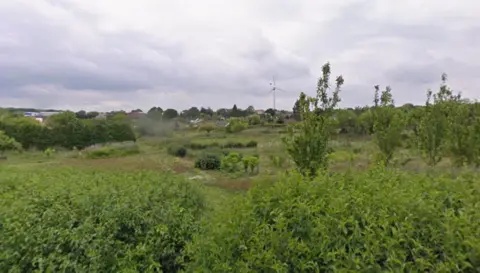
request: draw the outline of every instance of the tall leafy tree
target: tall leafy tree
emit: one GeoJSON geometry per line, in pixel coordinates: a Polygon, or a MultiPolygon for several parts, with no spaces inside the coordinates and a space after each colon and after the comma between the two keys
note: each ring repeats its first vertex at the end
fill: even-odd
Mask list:
{"type": "Polygon", "coordinates": [[[152,120],[156,120],[157,121],[162,120],[162,116],[164,111],[163,110],[161,107],[152,107],[147,113],[147,117],[152,120]]]}
{"type": "Polygon", "coordinates": [[[163,113],[163,119],[166,120],[174,119],[174,118],[178,117],[178,113],[177,110],[170,108],[166,109],[163,113]]]}
{"type": "Polygon", "coordinates": [[[375,85],[375,90],[373,114],[373,122],[374,140],[380,152],[380,159],[385,165],[389,165],[394,155],[394,152],[402,145],[402,138],[401,134],[404,129],[404,120],[399,110],[395,108],[391,89],[388,85],[385,90],[380,92],[379,86],[375,85]]]}
{"type": "Polygon", "coordinates": [[[335,88],[330,96],[329,91],[331,88],[330,79],[331,71],[330,64],[326,63],[322,68],[322,74],[317,83],[317,93],[315,97],[309,97],[302,92],[299,98],[299,111],[301,122],[288,127],[287,135],[282,139],[285,145],[288,153],[300,173],[307,176],[316,176],[319,171],[324,170],[328,167],[329,142],[330,134],[333,124],[333,111],[337,106],[340,101],[339,93],[344,82],[343,76],[337,76],[335,88]]]}

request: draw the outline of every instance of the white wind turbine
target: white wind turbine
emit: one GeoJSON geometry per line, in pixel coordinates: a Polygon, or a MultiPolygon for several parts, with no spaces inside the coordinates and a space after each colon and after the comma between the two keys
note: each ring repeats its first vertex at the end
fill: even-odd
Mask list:
{"type": "Polygon", "coordinates": [[[275,82],[275,78],[274,76],[272,77],[273,81],[271,83],[270,81],[270,86],[272,86],[272,88],[270,92],[274,93],[273,94],[273,110],[276,111],[276,93],[277,89],[279,91],[286,92],[286,91],[282,89],[277,87],[275,82]]]}

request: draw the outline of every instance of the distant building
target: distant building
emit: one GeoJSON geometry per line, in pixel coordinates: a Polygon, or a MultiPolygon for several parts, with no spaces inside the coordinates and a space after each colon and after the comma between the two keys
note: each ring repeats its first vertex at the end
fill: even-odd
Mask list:
{"type": "Polygon", "coordinates": [[[146,117],[146,114],[142,112],[135,112],[137,111],[133,112],[133,111],[127,114],[129,118],[136,119],[143,118],[141,117],[146,117]]]}
{"type": "Polygon", "coordinates": [[[38,121],[38,122],[42,123],[46,120],[45,119],[53,115],[61,113],[62,112],[25,112],[24,115],[26,117],[31,117],[38,121]]]}

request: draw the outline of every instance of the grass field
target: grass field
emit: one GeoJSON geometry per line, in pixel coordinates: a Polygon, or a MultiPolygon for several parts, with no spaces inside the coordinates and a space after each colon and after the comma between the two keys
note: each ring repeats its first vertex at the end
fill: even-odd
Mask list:
{"type": "MultiPolygon", "coordinates": [[[[254,184],[269,185],[285,178],[285,171],[293,167],[282,145],[282,129],[262,128],[253,128],[234,134],[215,131],[210,134],[194,130],[177,132],[168,137],[144,138],[137,141],[138,151],[130,153],[108,154],[103,158],[90,159],[87,151],[71,151],[8,153],[8,159],[0,163],[0,223],[7,227],[2,234],[4,240],[1,247],[0,272],[31,272],[35,269],[44,272],[158,272],[160,260],[164,272],[176,272],[180,269],[178,259],[186,259],[179,250],[202,230],[206,231],[204,238],[211,238],[213,243],[220,236],[226,236],[231,233],[207,233],[211,221],[221,226],[226,219],[218,220],[217,211],[220,215],[231,214],[232,200],[243,196],[254,184]],[[247,155],[259,155],[259,173],[212,171],[202,171],[194,168],[195,159],[204,152],[219,153],[226,150],[247,155]],[[168,154],[167,150],[170,145],[183,145],[190,147],[193,143],[210,147],[205,148],[187,149],[187,156],[180,158],[168,154]],[[220,148],[227,143],[246,143],[254,140],[258,146],[249,148],[220,148]],[[116,233],[113,242],[96,237],[103,234],[106,238],[116,233]],[[70,231],[79,223],[83,223],[81,230],[70,231]],[[163,253],[161,257],[155,256],[156,252],[163,253]],[[7,220],[17,223],[9,226],[7,220]],[[22,215],[26,219],[20,219],[15,215],[22,215]]],[[[331,142],[332,150],[330,171],[338,174],[353,173],[365,178],[365,172],[374,163],[375,147],[369,138],[338,137],[331,142]]],[[[479,177],[476,170],[458,170],[450,167],[447,159],[434,169],[428,168],[414,150],[404,148],[396,156],[394,162],[399,169],[411,175],[404,179],[428,180],[414,176],[419,173],[445,177],[451,181],[458,176],[479,177]]],[[[214,270],[215,265],[197,264],[198,268],[210,268],[211,272],[228,272],[243,265],[227,263],[225,257],[217,259],[226,263],[214,270]]],[[[391,185],[391,191],[409,197],[401,201],[392,200],[392,206],[399,206],[416,199],[413,190],[406,193],[391,185]]],[[[435,202],[429,199],[430,210],[414,212],[431,217],[440,211],[435,202]]],[[[378,200],[369,205],[362,203],[368,210],[376,208],[382,198],[392,199],[391,195],[384,192],[371,200],[378,200]]],[[[212,253],[213,246],[197,240],[190,250],[205,248],[206,253],[212,253]]],[[[279,265],[272,263],[269,268],[256,267],[237,272],[288,272],[267,270],[279,265]]],[[[478,200],[465,193],[467,188],[451,188],[464,192],[464,197],[474,199],[462,201],[472,209],[478,200]]],[[[349,191],[355,191],[344,185],[346,192],[331,191],[347,201],[349,191]]],[[[448,198],[438,192],[439,184],[427,184],[442,198],[448,198]]],[[[477,223],[464,232],[479,232],[477,223]]],[[[468,192],[480,190],[473,183],[468,192]]],[[[247,201],[238,201],[242,206],[251,207],[247,201]]],[[[382,191],[370,182],[367,186],[382,191]]],[[[467,220],[475,222],[478,214],[467,220]]],[[[232,242],[240,247],[246,243],[232,242]]],[[[472,253],[475,260],[480,253],[472,253]]],[[[256,192],[248,197],[255,199],[256,192]]],[[[259,250],[261,246],[250,246],[259,250]]],[[[206,261],[211,258],[200,257],[206,261]]],[[[410,188],[416,183],[410,182],[410,188]]],[[[318,272],[306,270],[302,272],[318,272]]]]}

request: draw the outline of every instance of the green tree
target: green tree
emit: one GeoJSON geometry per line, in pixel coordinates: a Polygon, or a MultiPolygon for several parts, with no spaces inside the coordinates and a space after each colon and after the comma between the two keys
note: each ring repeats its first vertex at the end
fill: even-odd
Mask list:
{"type": "Polygon", "coordinates": [[[326,63],[322,68],[322,76],[318,79],[316,97],[309,97],[301,93],[299,99],[299,111],[301,122],[288,127],[287,135],[282,139],[285,145],[288,153],[296,165],[297,169],[304,175],[312,176],[316,176],[319,170],[328,168],[329,140],[333,122],[333,111],[340,101],[339,93],[344,82],[343,76],[336,77],[336,86],[330,97],[328,92],[330,89],[330,64],[326,63]],[[318,112],[322,112],[319,116],[318,112]]]}
{"type": "Polygon", "coordinates": [[[275,110],[271,108],[269,108],[264,112],[266,113],[273,117],[276,115],[275,110]]]}
{"type": "Polygon", "coordinates": [[[158,121],[162,120],[162,116],[164,111],[163,110],[161,107],[152,107],[147,113],[147,117],[150,119],[158,121]]]}
{"type": "Polygon", "coordinates": [[[442,160],[442,156],[445,147],[449,129],[448,122],[449,102],[451,97],[446,85],[446,77],[445,73],[442,77],[442,84],[438,93],[434,94],[430,89],[427,93],[427,101],[419,118],[418,135],[417,139],[420,150],[426,162],[430,166],[435,166],[442,160]]]}
{"type": "Polygon", "coordinates": [[[166,120],[170,120],[175,118],[178,117],[178,113],[177,110],[169,108],[170,109],[166,109],[163,113],[163,119],[166,120]]]}
{"type": "Polygon", "coordinates": [[[395,108],[391,88],[387,86],[385,90],[380,93],[378,84],[375,87],[374,108],[372,109],[374,124],[373,129],[375,142],[380,152],[381,160],[385,165],[389,165],[393,157],[394,153],[402,144],[402,138],[401,134],[404,129],[404,120],[399,110],[395,108]]]}
{"type": "Polygon", "coordinates": [[[182,116],[183,116],[190,119],[194,119],[199,118],[201,113],[199,109],[196,107],[192,107],[187,110],[183,111],[182,116]]]}

